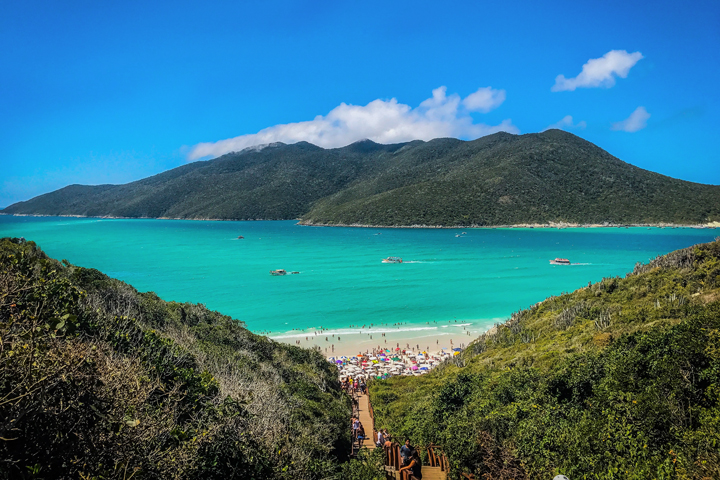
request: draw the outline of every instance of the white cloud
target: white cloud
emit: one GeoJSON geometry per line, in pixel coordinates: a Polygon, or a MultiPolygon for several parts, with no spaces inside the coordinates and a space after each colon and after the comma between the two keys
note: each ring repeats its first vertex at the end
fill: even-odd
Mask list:
{"type": "Polygon", "coordinates": [[[647,121],[651,116],[643,106],[639,106],[628,118],[622,121],[613,123],[611,129],[628,132],[636,132],[646,127],[647,121]]]}
{"type": "Polygon", "coordinates": [[[600,58],[590,59],[587,63],[583,65],[581,73],[577,77],[571,78],[566,78],[561,74],[556,77],[555,85],[550,89],[554,92],[559,91],[573,91],[577,88],[604,87],[609,88],[615,84],[615,76],[626,78],[631,68],[640,60],[645,57],[639,52],[629,53],[624,50],[612,50],[604,55],[600,58]]]}
{"type": "Polygon", "coordinates": [[[545,130],[554,129],[560,129],[564,130],[575,129],[585,129],[587,125],[585,121],[580,121],[573,125],[573,116],[567,115],[559,121],[554,124],[548,126],[545,130]]]}
{"type": "Polygon", "coordinates": [[[192,147],[188,156],[189,161],[207,157],[216,157],[230,152],[243,150],[248,147],[276,142],[291,143],[306,141],[325,148],[341,147],[366,138],[379,143],[395,143],[419,139],[426,140],[441,137],[451,137],[473,139],[501,131],[519,134],[519,130],[508,118],[497,125],[474,123],[469,111],[487,111],[500,105],[506,96],[504,90],[493,90],[489,87],[480,89],[462,100],[458,94],[446,95],[446,87],[442,86],[434,90],[431,97],[415,108],[399,103],[396,99],[384,100],[377,99],[364,106],[341,104],[324,116],[318,116],[309,121],[271,126],[258,132],[215,142],[200,143],[192,147]]]}
{"type": "Polygon", "coordinates": [[[486,113],[500,106],[504,101],[506,97],[506,93],[505,90],[495,90],[489,87],[479,89],[475,92],[467,96],[461,103],[468,109],[466,110],[486,113]]]}

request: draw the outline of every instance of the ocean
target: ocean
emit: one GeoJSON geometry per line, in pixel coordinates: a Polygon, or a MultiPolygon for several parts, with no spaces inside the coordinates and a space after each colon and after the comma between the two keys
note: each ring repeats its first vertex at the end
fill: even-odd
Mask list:
{"type": "Polygon", "coordinates": [[[510,229],[407,229],[298,226],[295,221],[202,221],[0,216],[0,236],[24,237],[35,242],[49,255],[85,267],[94,268],[130,284],[141,291],[153,291],[165,300],[198,303],[244,322],[250,330],[280,339],[300,338],[322,328],[328,334],[349,335],[371,325],[378,334],[384,327],[397,333],[439,328],[466,329],[474,336],[509,317],[511,313],[551,296],[575,290],[601,278],[627,274],[636,264],[677,249],[712,240],[719,234],[716,229],[666,228],[510,229]],[[550,265],[549,260],[559,256],[570,259],[572,266],[550,265]],[[380,261],[389,255],[403,258],[402,264],[385,264],[380,261]],[[274,277],[268,272],[277,268],[300,273],[274,277]]]}

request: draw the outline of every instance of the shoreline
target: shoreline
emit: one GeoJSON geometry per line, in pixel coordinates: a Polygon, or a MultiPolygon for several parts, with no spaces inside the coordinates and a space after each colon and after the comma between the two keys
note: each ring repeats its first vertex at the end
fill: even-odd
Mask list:
{"type": "Polygon", "coordinates": [[[498,324],[504,323],[507,318],[487,320],[481,323],[477,321],[473,322],[452,323],[432,325],[410,325],[404,329],[394,329],[390,327],[375,326],[371,329],[312,331],[314,332],[289,332],[278,335],[266,335],[270,340],[309,349],[319,349],[325,357],[336,356],[354,356],[360,353],[372,352],[373,349],[392,349],[399,348],[414,351],[440,352],[443,348],[447,350],[457,347],[464,347],[484,333],[493,329],[498,324]]]}
{"type": "Polygon", "coordinates": [[[639,228],[643,227],[660,228],[679,228],[708,229],[720,228],[720,222],[709,222],[705,224],[684,224],[662,223],[639,223],[617,224],[606,222],[601,224],[593,223],[583,224],[579,223],[549,222],[544,224],[536,223],[509,224],[507,225],[458,225],[454,226],[434,225],[389,225],[355,224],[338,224],[310,223],[299,221],[298,225],[304,226],[323,227],[377,228],[429,229],[501,229],[524,228],[534,229],[551,228],[557,229],[574,228],[639,228]]]}
{"type": "Polygon", "coordinates": [[[601,224],[595,223],[578,223],[560,222],[536,223],[528,223],[501,225],[428,225],[421,224],[411,225],[389,225],[325,223],[305,222],[299,219],[235,219],[201,218],[159,217],[124,217],[107,215],[103,216],[94,216],[71,214],[56,215],[46,214],[32,214],[6,213],[0,212],[0,215],[23,217],[87,218],[102,219],[165,220],[216,221],[298,221],[297,225],[313,227],[333,227],[387,229],[478,229],[507,229],[520,228],[537,229],[596,228],[674,228],[713,229],[720,228],[720,220],[703,224],[645,223],[636,223],[618,224],[607,222],[601,224]]]}

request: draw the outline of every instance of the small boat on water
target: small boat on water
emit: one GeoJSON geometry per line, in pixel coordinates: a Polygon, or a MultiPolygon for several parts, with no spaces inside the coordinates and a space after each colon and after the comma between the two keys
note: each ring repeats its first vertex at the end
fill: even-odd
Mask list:
{"type": "Polygon", "coordinates": [[[389,257],[382,260],[382,263],[403,263],[403,262],[402,258],[398,257],[389,257]]]}
{"type": "Polygon", "coordinates": [[[550,260],[550,264],[555,265],[569,265],[571,264],[569,260],[568,259],[560,258],[555,258],[554,260],[550,260]]]}
{"type": "Polygon", "coordinates": [[[279,269],[277,270],[271,270],[270,273],[271,275],[276,276],[280,276],[287,275],[287,271],[283,269],[279,269]]]}

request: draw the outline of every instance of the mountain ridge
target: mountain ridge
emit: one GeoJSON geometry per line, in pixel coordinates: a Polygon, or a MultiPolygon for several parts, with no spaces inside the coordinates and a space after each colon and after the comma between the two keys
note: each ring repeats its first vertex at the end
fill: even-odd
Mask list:
{"type": "Polygon", "coordinates": [[[471,141],[447,138],[382,145],[366,139],[341,148],[325,149],[306,142],[267,145],[262,148],[230,153],[212,160],[194,162],[128,184],[88,186],[72,185],[7,207],[0,213],[112,217],[241,220],[301,219],[301,223],[312,225],[443,226],[479,226],[562,223],[581,224],[702,224],[720,220],[720,186],[699,184],[675,179],[631,165],[579,137],[559,130],[517,135],[501,132],[471,141]]]}

